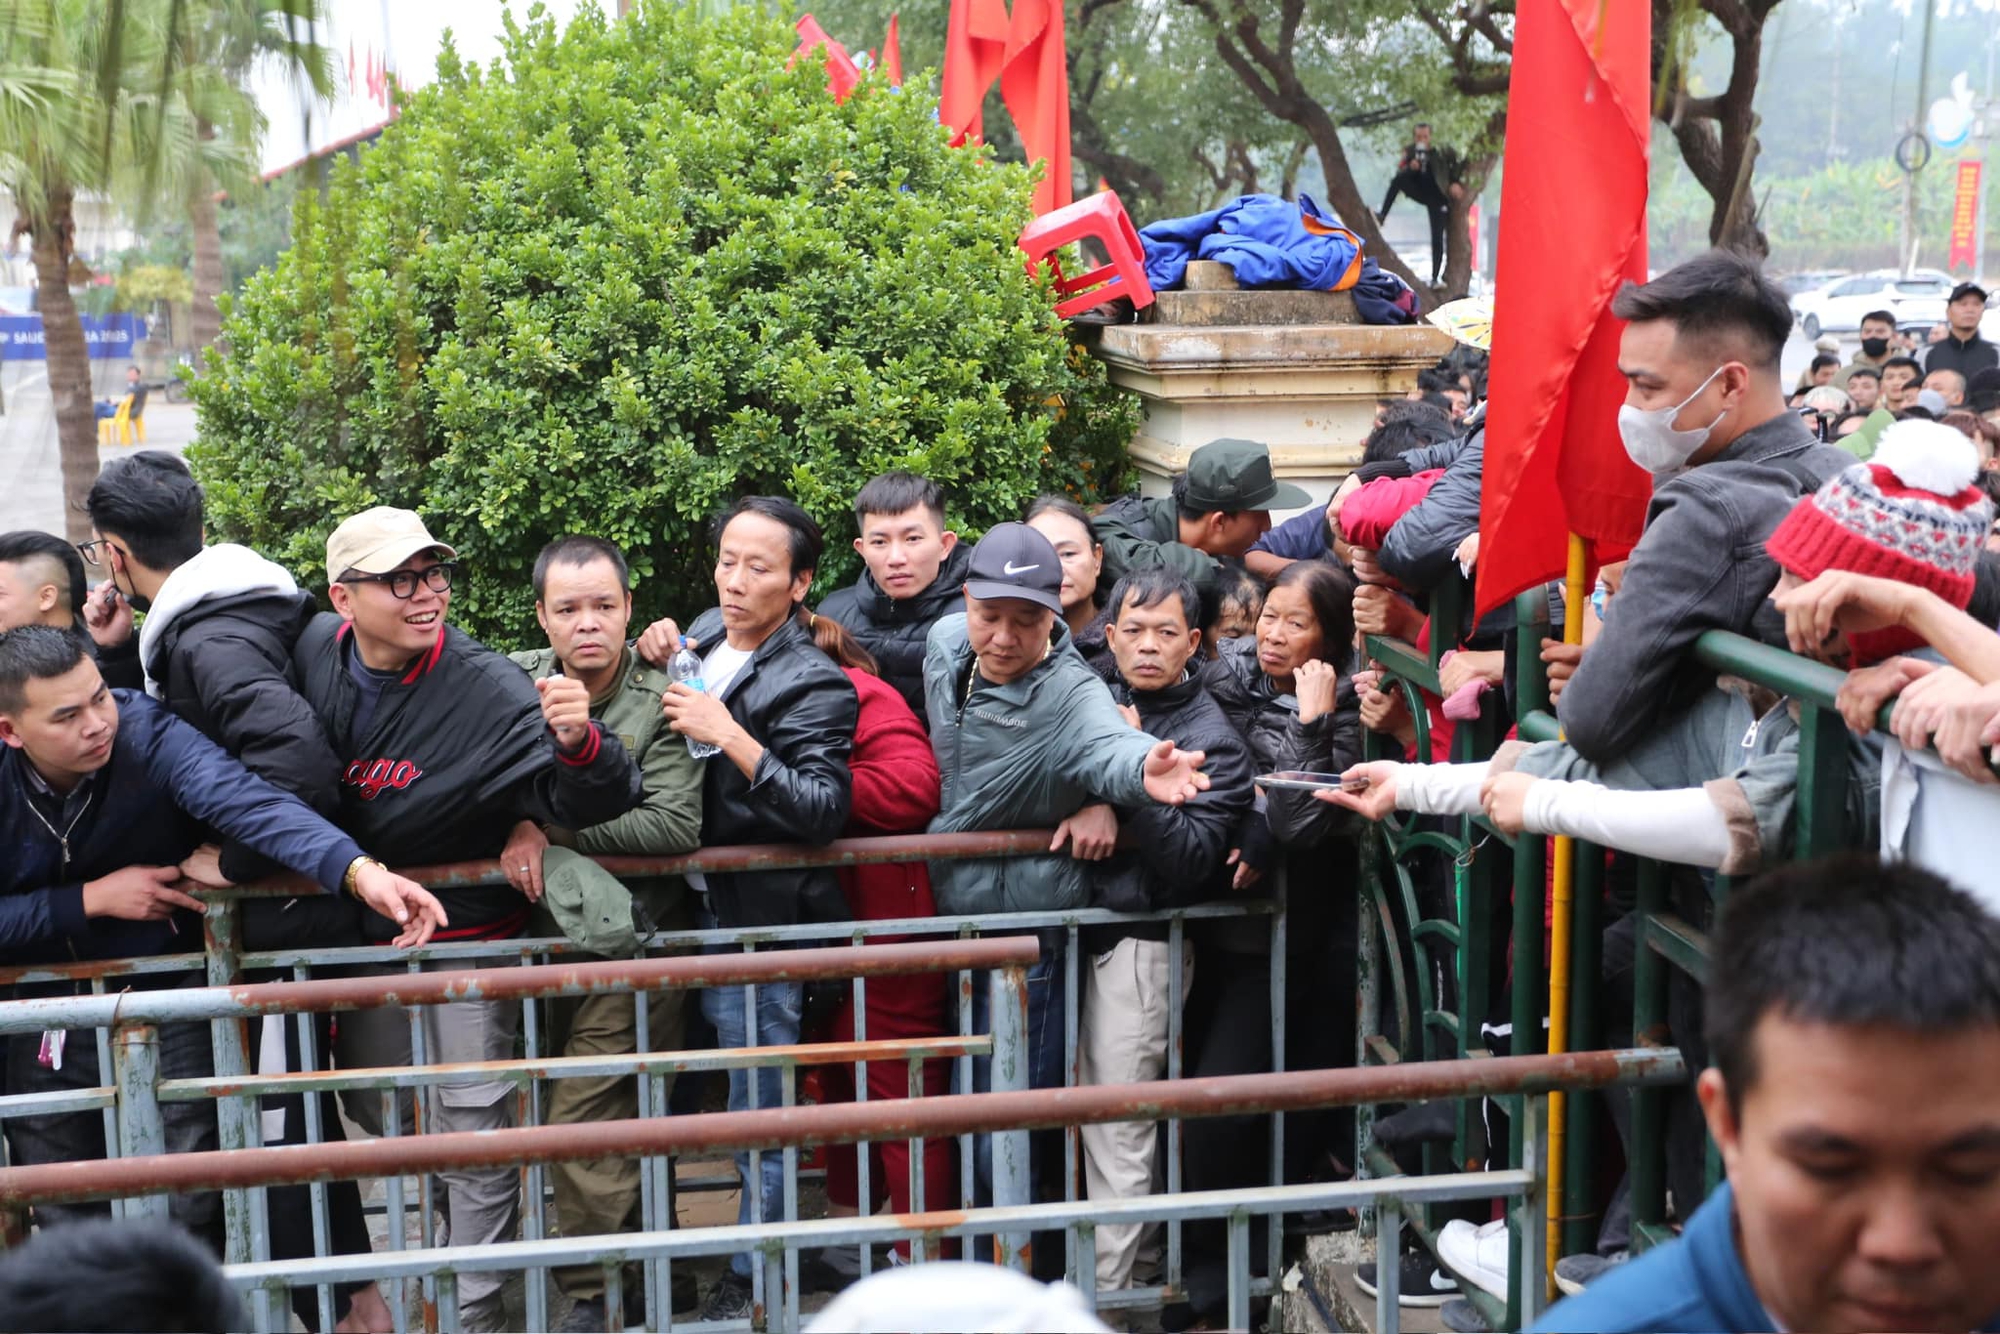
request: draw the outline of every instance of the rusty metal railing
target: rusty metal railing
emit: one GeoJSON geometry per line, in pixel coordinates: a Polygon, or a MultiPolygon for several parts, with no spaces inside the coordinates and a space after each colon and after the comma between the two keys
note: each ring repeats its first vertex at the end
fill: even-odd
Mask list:
{"type": "MultiPolygon", "coordinates": [[[[67,983],[91,994],[6,1003],[28,1006],[0,1031],[32,1031],[61,1023],[97,1025],[101,1070],[122,1064],[144,1073],[146,1043],[115,1039],[115,1022],[210,1020],[214,1034],[215,1074],[211,1079],[156,1080],[150,1103],[120,1097],[117,1083],[75,1093],[0,1100],[0,1117],[95,1109],[104,1114],[111,1153],[145,1147],[143,1124],[162,1103],[214,1097],[226,1150],[257,1147],[257,1098],[267,1093],[373,1089],[382,1095],[384,1126],[395,1135],[395,1093],[467,1074],[467,1067],[426,1064],[412,1017],[413,1068],[317,1072],[306,1021],[299,1024],[306,1070],[291,1075],[253,1076],[242,1021],[251,1014],[301,1014],[362,1004],[575,994],[580,987],[632,992],[639,1014],[640,1054],[578,1062],[540,1053],[534,1006],[526,1010],[526,1057],[478,1068],[520,1087],[524,1120],[537,1121],[542,1081],[588,1074],[638,1074],[642,1116],[665,1112],[664,1079],[682,1071],[777,1066],[787,1104],[795,1098],[799,1066],[854,1060],[857,1098],[867,1099],[866,1062],[892,1061],[919,1072],[926,1059],[956,1060],[964,1088],[974,1060],[995,1052],[996,1040],[971,1036],[882,1044],[865,1038],[865,977],[890,974],[897,949],[927,950],[928,966],[904,971],[958,971],[960,1032],[969,1032],[974,967],[981,956],[937,953],[978,943],[951,937],[1028,930],[1065,945],[1065,1082],[1077,1081],[1079,929],[1092,925],[1165,920],[1170,933],[1172,1020],[1168,1076],[1181,1073],[1182,948],[1188,923],[1211,918],[1265,916],[1273,925],[1273,1051],[1283,1053],[1283,903],[1251,898],[1152,915],[1088,910],[662,933],[648,943],[655,948],[736,947],[747,954],[586,965],[562,962],[575,949],[562,939],[451,942],[408,952],[386,947],[242,952],[238,903],[253,897],[293,897],[318,890],[283,879],[210,894],[203,954],[0,970],[0,985],[67,983]],[[711,985],[745,985],[745,1009],[754,1014],[756,984],[792,978],[809,950],[773,948],[836,940],[862,944],[882,935],[946,937],[917,947],[868,945],[872,968],[854,973],[856,1026],[853,1044],[708,1052],[645,1052],[647,987],[696,985],[688,964],[728,968],[707,974],[711,985]],[[115,993],[120,980],[198,969],[232,998],[224,1005],[212,989],[115,993]],[[399,965],[410,973],[392,978],[322,978],[316,972],[352,964],[399,965]],[[245,968],[290,972],[294,982],[244,985],[235,980],[245,968]],[[455,974],[418,970],[494,963],[475,983],[455,974]]],[[[626,876],[1042,854],[1049,845],[1046,831],[846,839],[825,848],[714,848],[678,858],[600,858],[605,867],[626,876]]],[[[232,1263],[269,1259],[261,1188],[232,1188],[226,1200],[232,1263]]],[[[1168,1263],[1163,1284],[1104,1297],[1106,1305],[1142,1305],[1174,1295],[1180,1284],[1180,1227],[1168,1227],[1168,1263]]],[[[433,887],[502,883],[496,862],[418,868],[405,873],[433,887]]],[[[672,1186],[664,1157],[648,1158],[642,1181],[646,1227],[664,1229],[672,1186]]],[[[530,1167],[524,1235],[534,1242],[545,1232],[541,1175],[530,1167]]],[[[1079,1225],[1064,1230],[1071,1274],[1092,1272],[1091,1242],[1079,1225]]],[[[1025,1133],[999,1137],[994,1150],[1013,1159],[996,1178],[1025,1170],[1025,1133]]],[[[1075,1202],[1080,1146],[1074,1124],[1066,1136],[1065,1202],[1075,1202]]],[[[971,1134],[961,1139],[961,1200],[974,1202],[971,1134]]],[[[1168,1189],[1179,1192],[1178,1119],[1169,1120],[1168,1189]]],[[[388,1207],[402,1239],[403,1181],[390,1178],[388,1207]]],[[[430,1245],[429,1178],[419,1180],[421,1242],[430,1245]]],[[[323,1192],[313,1188],[317,1252],[327,1251],[323,1192]]],[[[530,1309],[547,1318],[539,1268],[530,1272],[530,1309]]],[[[787,1154],[787,1217],[796,1217],[797,1166],[787,1154]]],[[[317,1099],[307,1097],[305,1119],[311,1139],[319,1136],[317,1099]]],[[[871,1199],[868,1154],[860,1154],[860,1196],[871,1199]]],[[[1281,1113],[1272,1148],[1274,1184],[1282,1155],[1281,1113]]],[[[321,1287],[322,1326],[331,1324],[331,1288],[321,1287]]],[[[648,1311],[666,1290],[657,1274],[648,1291],[648,1311]]],[[[1280,1230],[1272,1229],[1270,1273],[1275,1274],[1280,1230]]],[[[1000,1239],[1022,1247],[1024,1236],[1000,1239]]]]}
{"type": "MultiPolygon", "coordinates": [[[[1101,1223],[1227,1218],[1230,1324],[1244,1329],[1250,1320],[1249,1218],[1319,1208],[1373,1206],[1382,1242],[1377,1329],[1397,1329],[1396,1255],[1405,1206],[1497,1196],[1514,1200],[1527,1238],[1540,1238],[1546,1218],[1545,1096],[1552,1091],[1672,1082],[1684,1077],[1678,1052],[1647,1049],[1378,1067],[953,1096],[887,1104],[798,1107],[320,1146],[155,1156],[0,1171],[0,1206],[49,1201],[81,1201],[418,1173],[459,1166],[521,1166],[610,1155],[781,1150],[917,1135],[1022,1134],[1029,1130],[1116,1121],[1268,1114],[1382,1102],[1509,1095],[1522,1097],[1529,1111],[1525,1158],[1521,1169],[1162,1196],[1085,1205],[1005,1203],[967,1212],[634,1234],[607,1246],[602,1238],[529,1241],[498,1247],[428,1249],[407,1254],[232,1266],[228,1275],[265,1305],[296,1283],[328,1284],[384,1277],[425,1279],[440,1293],[440,1328],[453,1329],[451,1296],[460,1273],[598,1263],[606,1270],[606,1320],[622,1309],[621,1266],[635,1260],[657,1265],[668,1278],[672,1260],[753,1248],[762,1253],[778,1328],[798,1328],[798,1291],[791,1261],[801,1246],[859,1244],[910,1237],[1017,1236],[1059,1225],[1091,1236],[1101,1223]]],[[[1027,1251],[1000,1244],[995,1262],[1025,1266],[1027,1251]]],[[[1524,1319],[1539,1312],[1538,1293],[1525,1297],[1524,1319]]],[[[1094,1270],[1078,1276],[1092,1298],[1094,1270]]]]}

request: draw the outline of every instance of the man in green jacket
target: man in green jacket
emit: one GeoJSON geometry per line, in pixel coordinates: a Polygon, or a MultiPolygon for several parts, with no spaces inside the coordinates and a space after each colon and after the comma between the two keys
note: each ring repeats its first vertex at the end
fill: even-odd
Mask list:
{"type": "Polygon", "coordinates": [[[1221,438],[1198,447],[1189,456],[1186,470],[1173,479],[1171,496],[1148,499],[1133,493],[1110,504],[1092,522],[1104,550],[1097,595],[1102,603],[1119,580],[1135,569],[1165,566],[1190,579],[1201,596],[1204,626],[1214,620],[1221,557],[1240,558],[1271,526],[1270,510],[1301,509],[1315,503],[1301,487],[1275,479],[1268,446],[1248,440],[1221,438]]]}
{"type": "MultiPolygon", "coordinates": [[[[690,851],[701,842],[703,766],[664,722],[660,703],[670,678],[641,661],[625,644],[631,608],[627,562],[618,546],[595,537],[573,536],[553,542],[540,553],[533,571],[537,617],[552,647],[512,656],[531,676],[567,675],[589,686],[591,717],[616,734],[642,773],[641,805],[609,822],[574,831],[522,822],[502,855],[509,880],[538,906],[536,934],[564,934],[589,957],[634,957],[648,933],[690,926],[682,880],[672,876],[619,881],[590,859],[602,855],[663,856],[690,851]]],[[[615,1157],[551,1164],[558,1227],[565,1238],[640,1230],[640,1175],[636,1159],[615,1157]]],[[[640,1050],[634,998],[627,994],[550,1001],[552,1039],[568,1057],[628,1054],[640,1050]]],[[[547,1120],[551,1125],[632,1118],[638,1115],[636,1080],[629,1077],[573,1077],[550,1082],[547,1120]]],[[[556,1268],[558,1285],[576,1304],[562,1329],[603,1329],[604,1280],[601,1266],[556,1268]]],[[[650,993],[646,1050],[673,1050],[682,1042],[682,991],[650,993]]],[[[672,1307],[686,1310],[696,1301],[692,1276],[675,1273],[683,1291],[672,1307]]],[[[643,1291],[636,1271],[624,1284],[628,1295],[643,1291]]]]}

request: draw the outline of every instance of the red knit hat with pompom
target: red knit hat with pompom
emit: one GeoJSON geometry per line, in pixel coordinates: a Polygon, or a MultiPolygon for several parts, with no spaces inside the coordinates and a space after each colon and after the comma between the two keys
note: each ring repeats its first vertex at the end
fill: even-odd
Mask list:
{"type": "Polygon", "coordinates": [[[1939,423],[1913,419],[1890,426],[1871,460],[1851,466],[1823,483],[1813,496],[1802,498],[1767,541],[1767,553],[1785,570],[1808,580],[1828,570],[1842,570],[1887,578],[1928,589],[1962,610],[1972,598],[1975,566],[1992,522],[1993,506],[1976,482],[1980,465],[1972,443],[1956,429],[1939,423]]]}

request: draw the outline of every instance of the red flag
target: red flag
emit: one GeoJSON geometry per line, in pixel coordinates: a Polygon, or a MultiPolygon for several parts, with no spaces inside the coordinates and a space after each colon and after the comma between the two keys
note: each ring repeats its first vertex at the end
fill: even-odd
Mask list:
{"type": "Polygon", "coordinates": [[[898,15],[893,12],[889,18],[887,32],[881,54],[880,66],[887,78],[891,87],[899,87],[904,83],[898,32],[898,15]]]}
{"type": "Polygon", "coordinates": [[[844,102],[860,81],[860,71],[844,47],[830,37],[809,12],[798,20],[796,27],[802,41],[792,60],[823,46],[826,50],[825,66],[828,77],[828,87],[837,102],[844,102]]]}
{"type": "Polygon", "coordinates": [[[1645,282],[1649,97],[1650,6],[1600,0],[1542,0],[1519,7],[1514,40],[1496,283],[1476,602],[1480,613],[1565,572],[1569,532],[1590,541],[1594,564],[1620,560],[1639,538],[1652,485],[1646,474],[1630,463],[1619,440],[1616,417],[1626,389],[1616,365],[1621,324],[1609,314],[1609,303],[1624,281],[1645,282]],[[1559,181],[1589,181],[1583,192],[1552,188],[1559,181]]]}
{"type": "Polygon", "coordinates": [[[1005,56],[1010,21],[1005,0],[951,0],[943,68],[939,121],[954,132],[953,147],[983,137],[982,102],[1000,73],[1005,56]]]}
{"type": "Polygon", "coordinates": [[[1046,172],[1033,197],[1036,216],[1044,215],[1073,201],[1069,93],[1062,0],[1015,0],[1000,80],[1003,98],[1018,127],[1028,161],[1046,160],[1046,172]]]}

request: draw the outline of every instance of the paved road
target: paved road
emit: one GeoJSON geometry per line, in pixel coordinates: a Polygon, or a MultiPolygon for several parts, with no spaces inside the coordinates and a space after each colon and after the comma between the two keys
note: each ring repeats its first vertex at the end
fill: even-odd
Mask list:
{"type": "MultiPolygon", "coordinates": [[[[4,395],[5,415],[0,417],[0,507],[0,531],[30,528],[63,533],[61,472],[51,398],[48,391],[45,366],[40,362],[0,362],[0,395],[4,395]]],[[[148,437],[144,447],[181,451],[194,437],[195,415],[191,404],[168,404],[156,390],[143,415],[148,437]]],[[[98,391],[105,398],[122,389],[122,367],[113,362],[99,378],[98,391]]],[[[108,460],[128,451],[122,446],[100,447],[100,460],[108,460]]]]}

